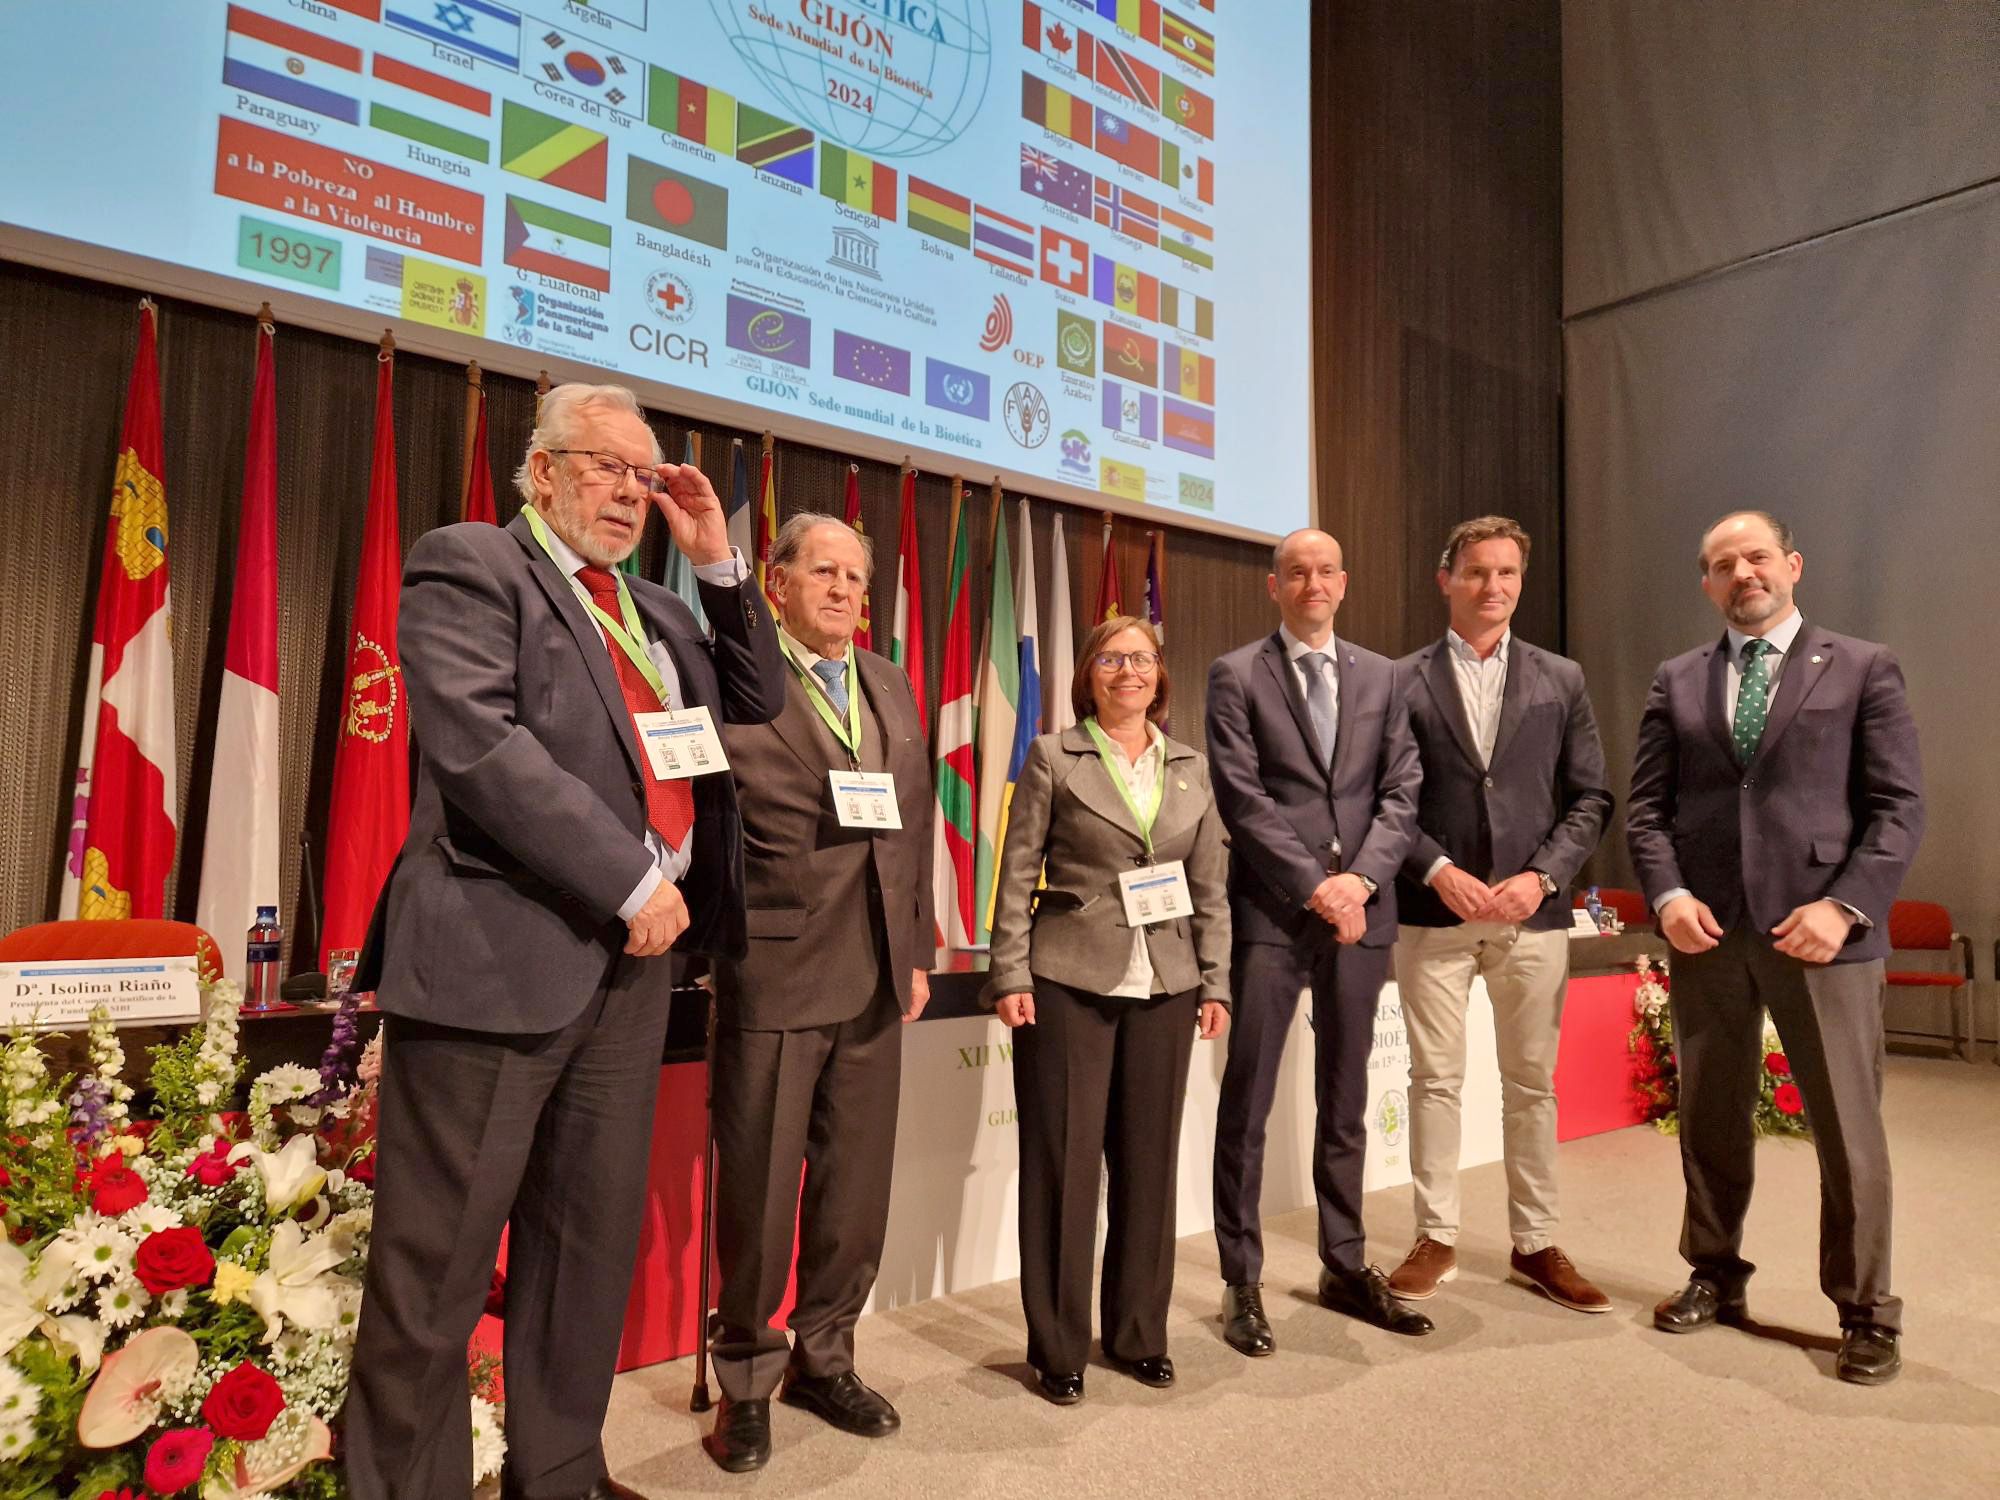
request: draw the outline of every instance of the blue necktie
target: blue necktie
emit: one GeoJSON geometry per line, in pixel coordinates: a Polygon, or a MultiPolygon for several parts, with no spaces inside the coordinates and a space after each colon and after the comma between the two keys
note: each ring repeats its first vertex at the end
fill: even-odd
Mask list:
{"type": "Polygon", "coordinates": [[[846,714],[848,707],[848,692],[845,677],[845,661],[820,660],[810,668],[823,684],[827,697],[839,714],[846,714]]]}
{"type": "Polygon", "coordinates": [[[1308,708],[1323,767],[1330,764],[1333,756],[1337,724],[1335,706],[1324,674],[1330,660],[1323,652],[1310,652],[1299,659],[1305,670],[1307,688],[1306,695],[1308,708]]]}

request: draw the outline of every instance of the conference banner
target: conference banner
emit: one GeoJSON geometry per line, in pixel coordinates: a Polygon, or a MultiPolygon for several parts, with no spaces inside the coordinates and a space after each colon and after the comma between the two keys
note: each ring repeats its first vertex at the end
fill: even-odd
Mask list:
{"type": "Polygon", "coordinates": [[[1272,535],[1306,521],[1309,499],[1309,32],[1306,0],[1177,9],[1125,0],[533,0],[102,0],[87,7],[27,6],[10,27],[21,56],[86,57],[107,88],[77,91],[62,68],[27,69],[1,132],[18,179],[0,215],[24,231],[461,335],[464,356],[504,368],[608,372],[750,409],[757,427],[835,429],[939,471],[1045,481],[1048,493],[1272,535]],[[104,213],[104,174],[121,182],[118,213],[104,213]],[[475,341],[510,346],[512,365],[475,341]]]}

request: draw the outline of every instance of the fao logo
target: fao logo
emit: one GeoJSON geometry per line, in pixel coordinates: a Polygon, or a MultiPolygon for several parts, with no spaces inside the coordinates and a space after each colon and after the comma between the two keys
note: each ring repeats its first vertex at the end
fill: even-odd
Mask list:
{"type": "Polygon", "coordinates": [[[1400,1144],[1406,1133],[1408,1122],[1407,1102],[1403,1093],[1393,1090],[1385,1093],[1379,1102],[1374,1122],[1386,1146],[1392,1147],[1400,1144]]]}
{"type": "Polygon", "coordinates": [[[695,301],[692,287],[684,278],[669,269],[654,271],[645,284],[647,306],[661,321],[675,325],[686,323],[693,316],[695,301]]]}
{"type": "Polygon", "coordinates": [[[1030,382],[1019,382],[1008,390],[1003,405],[1003,415],[1009,434],[1017,444],[1030,449],[1038,447],[1048,438],[1052,426],[1050,408],[1042,392],[1030,382]]]}

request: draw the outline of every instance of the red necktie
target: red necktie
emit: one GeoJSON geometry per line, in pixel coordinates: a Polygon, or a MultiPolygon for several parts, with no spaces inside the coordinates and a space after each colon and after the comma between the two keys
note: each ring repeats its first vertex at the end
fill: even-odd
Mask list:
{"type": "MultiPolygon", "coordinates": [[[[651,767],[635,720],[632,731],[640,747],[640,763],[644,766],[649,823],[671,849],[681,849],[692,826],[694,810],[692,791],[686,779],[662,780],[652,775],[651,767]]],[[[621,647],[615,644],[599,622],[630,715],[661,711],[661,704],[655,691],[621,647]]],[[[576,574],[600,610],[613,618],[621,617],[616,576],[605,568],[586,564],[576,574]]]]}

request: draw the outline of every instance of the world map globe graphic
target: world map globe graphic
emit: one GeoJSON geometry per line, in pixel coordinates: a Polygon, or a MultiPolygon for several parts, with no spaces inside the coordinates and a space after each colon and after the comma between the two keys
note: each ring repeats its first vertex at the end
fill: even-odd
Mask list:
{"type": "Polygon", "coordinates": [[[797,123],[847,147],[880,158],[916,157],[937,151],[962,136],[979,113],[991,78],[992,48],[987,0],[708,0],[735,53],[797,123]]]}

